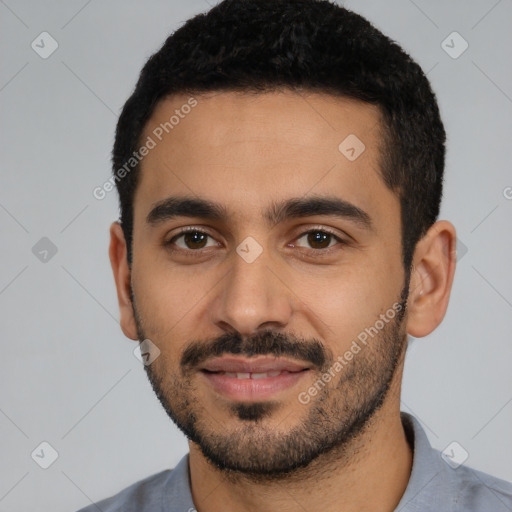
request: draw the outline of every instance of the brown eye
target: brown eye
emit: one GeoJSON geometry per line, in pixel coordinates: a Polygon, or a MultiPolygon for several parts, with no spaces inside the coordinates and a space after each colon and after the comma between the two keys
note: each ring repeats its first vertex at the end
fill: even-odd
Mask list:
{"type": "Polygon", "coordinates": [[[208,239],[211,238],[208,234],[198,230],[189,230],[181,233],[172,238],[169,242],[170,246],[174,244],[181,249],[188,250],[196,250],[205,248],[210,246],[215,245],[215,242],[208,244],[208,239]]]}
{"type": "Polygon", "coordinates": [[[202,248],[205,246],[208,236],[203,233],[197,232],[193,232],[191,233],[187,233],[183,235],[185,245],[191,249],[197,249],[202,248]]]}
{"type": "Polygon", "coordinates": [[[328,232],[321,230],[312,230],[305,233],[299,238],[296,240],[299,242],[304,239],[306,243],[310,248],[318,250],[325,249],[331,247],[337,243],[342,242],[342,240],[334,235],[328,232]]]}

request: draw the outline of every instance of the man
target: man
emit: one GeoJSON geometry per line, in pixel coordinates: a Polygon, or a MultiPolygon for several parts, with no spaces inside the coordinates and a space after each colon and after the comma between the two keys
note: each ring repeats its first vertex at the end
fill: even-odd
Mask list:
{"type": "Polygon", "coordinates": [[[462,465],[452,469],[430,445],[417,419],[400,411],[400,388],[408,336],[424,337],[440,325],[446,311],[455,269],[455,229],[448,221],[437,221],[442,190],[445,134],[435,97],[423,72],[401,49],[361,17],[326,0],[227,0],[187,22],[149,59],[119,119],[113,155],[114,177],[120,197],[121,222],[112,224],[110,252],[125,336],[140,341],[148,377],[165,410],[189,439],[190,453],[172,470],[154,475],[83,511],[219,512],[270,511],[512,511],[512,485],[462,465]]]}

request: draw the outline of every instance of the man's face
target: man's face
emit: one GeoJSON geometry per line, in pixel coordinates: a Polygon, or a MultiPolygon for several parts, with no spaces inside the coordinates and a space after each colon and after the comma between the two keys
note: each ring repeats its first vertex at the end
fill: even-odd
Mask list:
{"type": "Polygon", "coordinates": [[[223,93],[197,97],[197,107],[182,109],[190,97],[178,95],[160,102],[146,126],[141,142],[149,136],[157,143],[144,158],[134,204],[133,259],[131,279],[139,339],[150,339],[162,353],[146,368],[153,387],[169,415],[215,465],[256,474],[272,474],[308,464],[320,454],[345,443],[360,432],[384,400],[396,400],[386,393],[393,377],[399,375],[405,340],[404,303],[404,270],[402,266],[400,210],[398,198],[384,185],[379,170],[381,136],[378,110],[368,104],[317,94],[302,96],[291,92],[252,94],[223,93]],[[157,129],[175,114],[176,108],[182,114],[168,134],[157,129]],[[196,201],[217,205],[213,211],[196,201]]]}

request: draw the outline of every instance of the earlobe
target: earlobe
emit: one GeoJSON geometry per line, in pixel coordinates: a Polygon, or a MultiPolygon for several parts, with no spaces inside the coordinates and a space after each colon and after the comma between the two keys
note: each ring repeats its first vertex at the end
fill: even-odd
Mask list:
{"type": "Polygon", "coordinates": [[[408,303],[407,333],[417,338],[430,334],[441,322],[445,315],[447,308],[455,271],[456,253],[455,255],[456,234],[454,226],[447,221],[438,221],[431,227],[423,238],[418,242],[414,254],[408,303]]]}
{"type": "Polygon", "coordinates": [[[134,341],[138,339],[136,326],[130,292],[130,288],[131,274],[127,258],[127,248],[122,228],[119,222],[113,222],[110,228],[110,238],[109,255],[117,291],[118,300],[120,311],[120,323],[123,334],[134,341]]]}

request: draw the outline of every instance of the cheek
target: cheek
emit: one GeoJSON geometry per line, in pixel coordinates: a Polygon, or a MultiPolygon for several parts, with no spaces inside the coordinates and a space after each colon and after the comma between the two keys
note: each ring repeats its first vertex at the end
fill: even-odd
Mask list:
{"type": "Polygon", "coordinates": [[[138,262],[134,265],[132,275],[132,284],[137,303],[137,308],[148,337],[153,336],[164,341],[172,337],[176,337],[180,331],[181,325],[185,322],[187,317],[194,314],[194,309],[198,307],[206,292],[204,281],[199,280],[169,266],[157,263],[154,258],[139,258],[138,262]]]}
{"type": "Polygon", "coordinates": [[[373,273],[369,268],[357,270],[338,269],[331,272],[322,279],[317,276],[313,279],[300,278],[300,284],[295,285],[294,290],[299,298],[299,315],[307,318],[309,324],[313,325],[318,333],[330,347],[335,354],[343,353],[355,338],[367,328],[374,325],[381,315],[390,309],[397,300],[401,288],[398,283],[400,278],[393,279],[389,272],[385,278],[381,277],[386,273],[377,270],[374,266],[373,273]]]}

